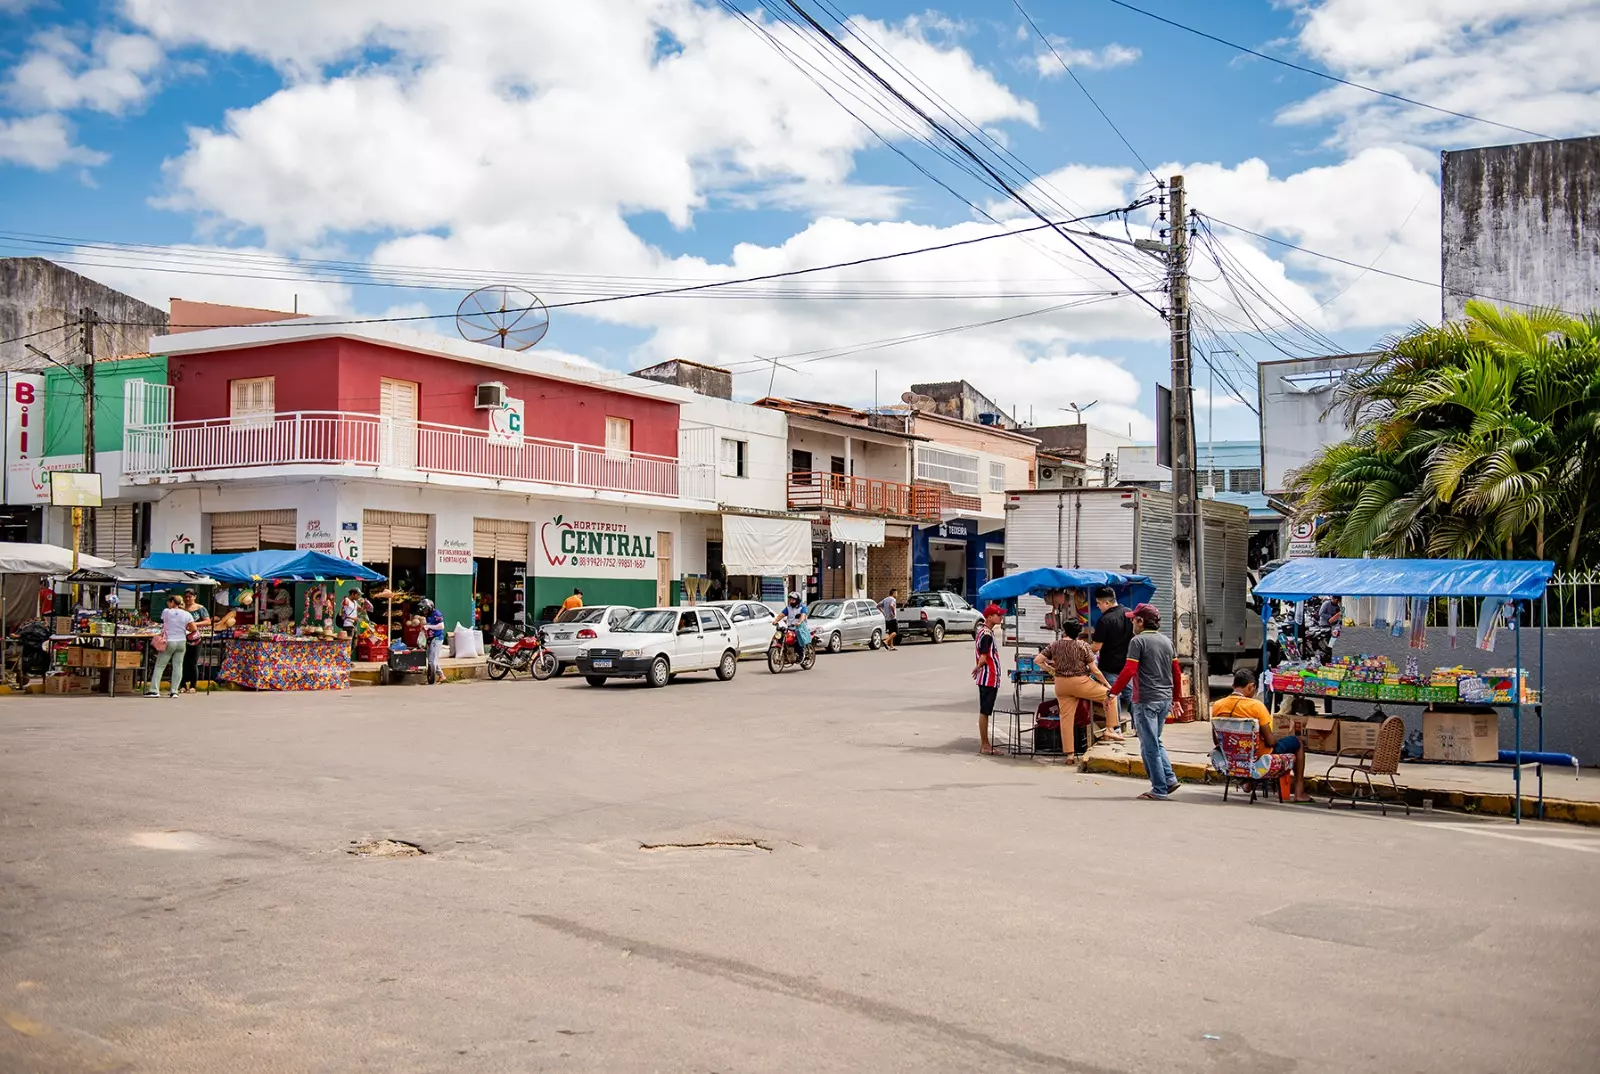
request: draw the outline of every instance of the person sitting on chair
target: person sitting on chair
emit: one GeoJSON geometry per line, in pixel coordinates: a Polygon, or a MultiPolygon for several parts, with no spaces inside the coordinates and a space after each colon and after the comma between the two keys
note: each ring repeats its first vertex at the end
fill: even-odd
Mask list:
{"type": "Polygon", "coordinates": [[[1312,802],[1304,790],[1305,750],[1298,736],[1291,734],[1278,735],[1275,731],[1272,713],[1256,698],[1257,686],[1255,673],[1249,668],[1240,668],[1233,675],[1233,693],[1211,704],[1212,720],[1223,717],[1251,718],[1257,721],[1256,755],[1285,754],[1294,756],[1292,802],[1312,802]]]}

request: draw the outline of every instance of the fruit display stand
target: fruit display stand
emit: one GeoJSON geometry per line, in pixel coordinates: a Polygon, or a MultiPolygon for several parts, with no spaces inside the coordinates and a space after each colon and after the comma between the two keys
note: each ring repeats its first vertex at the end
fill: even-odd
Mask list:
{"type": "MultiPolygon", "coordinates": [[[[1536,758],[1545,753],[1543,709],[1545,627],[1547,619],[1546,590],[1555,565],[1548,561],[1479,560],[1416,560],[1299,558],[1262,577],[1253,590],[1260,599],[1264,636],[1271,619],[1271,601],[1305,601],[1320,597],[1427,598],[1490,599],[1504,602],[1514,640],[1514,661],[1504,681],[1487,682],[1489,674],[1453,674],[1467,669],[1439,669],[1424,682],[1419,674],[1388,676],[1374,683],[1352,673],[1360,664],[1307,669],[1311,674],[1285,675],[1282,687],[1274,674],[1273,688],[1327,697],[1350,698],[1349,687],[1376,689],[1376,699],[1385,703],[1430,704],[1452,700],[1509,707],[1514,714],[1515,744],[1508,757],[1513,766],[1516,822],[1522,818],[1522,723],[1525,710],[1531,710],[1537,721],[1536,758]],[[1523,669],[1523,613],[1532,621],[1536,603],[1539,646],[1537,682],[1531,685],[1523,669]],[[1445,696],[1453,685],[1455,698],[1445,696]]],[[[1536,760],[1539,817],[1544,813],[1543,762],[1536,760]]],[[[1269,666],[1264,643],[1262,667],[1269,666]]]]}
{"type": "MultiPolygon", "coordinates": [[[[76,620],[71,635],[59,633],[53,638],[53,648],[65,647],[67,678],[52,687],[52,679],[46,678],[46,693],[76,693],[135,694],[150,664],[149,648],[160,627],[137,614],[120,611],[110,619],[88,616],[76,620]]],[[[217,587],[216,579],[193,571],[112,566],[80,569],[65,576],[66,583],[91,589],[133,589],[136,608],[146,593],[157,589],[217,587]]],[[[181,665],[173,674],[181,678],[181,665]]]]}

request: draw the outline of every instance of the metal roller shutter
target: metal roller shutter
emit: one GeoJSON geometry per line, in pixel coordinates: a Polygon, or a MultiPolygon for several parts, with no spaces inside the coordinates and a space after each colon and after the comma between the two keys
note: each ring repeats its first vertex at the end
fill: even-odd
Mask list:
{"type": "Polygon", "coordinates": [[[495,558],[508,562],[526,562],[528,546],[528,523],[510,520],[474,518],[474,556],[481,558],[495,558]]]}
{"type": "Polygon", "coordinates": [[[427,545],[428,515],[419,513],[366,510],[363,516],[363,559],[369,562],[385,562],[389,560],[392,548],[426,549],[427,545]]]}
{"type": "Polygon", "coordinates": [[[134,504],[121,504],[101,507],[95,513],[95,541],[94,554],[113,561],[120,566],[136,566],[138,558],[136,544],[137,509],[134,504]]]}
{"type": "Polygon", "coordinates": [[[297,522],[295,509],[277,509],[273,510],[218,512],[211,514],[211,534],[210,551],[215,552],[238,552],[259,550],[264,542],[292,547],[296,544],[297,522]]]}

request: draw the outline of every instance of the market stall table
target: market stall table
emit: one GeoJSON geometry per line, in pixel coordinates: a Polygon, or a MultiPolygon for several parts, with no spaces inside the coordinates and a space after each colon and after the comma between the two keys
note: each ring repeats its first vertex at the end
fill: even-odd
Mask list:
{"type": "Polygon", "coordinates": [[[301,635],[253,633],[235,637],[229,642],[218,677],[222,681],[253,690],[334,690],[348,687],[350,680],[350,644],[347,639],[314,637],[301,635]]]}
{"type": "MultiPolygon", "coordinates": [[[[1441,691],[1440,701],[1453,689],[1458,699],[1486,705],[1510,707],[1514,713],[1515,741],[1511,756],[1515,793],[1514,815],[1519,824],[1522,816],[1521,770],[1523,765],[1522,722],[1524,709],[1532,709],[1537,719],[1538,741],[1536,754],[1544,754],[1543,698],[1544,674],[1544,628],[1547,617],[1546,589],[1555,564],[1549,561],[1475,560],[1413,560],[1306,558],[1292,560],[1261,579],[1255,587],[1265,632],[1271,618],[1270,600],[1302,601],[1322,596],[1406,598],[1490,598],[1504,602],[1515,643],[1513,671],[1503,695],[1495,683],[1487,697],[1465,695],[1466,676],[1453,685],[1441,684],[1380,684],[1441,691]],[[1531,614],[1536,601],[1539,607],[1539,671],[1537,687],[1529,688],[1523,668],[1521,611],[1531,614]]],[[[1332,697],[1354,697],[1347,690],[1365,684],[1312,676],[1313,692],[1332,697]]],[[[1394,695],[1378,692],[1378,701],[1431,705],[1433,694],[1394,695]]],[[[1539,815],[1543,816],[1543,762],[1537,764],[1539,815]]],[[[1269,656],[1263,648],[1263,668],[1269,656]]]]}

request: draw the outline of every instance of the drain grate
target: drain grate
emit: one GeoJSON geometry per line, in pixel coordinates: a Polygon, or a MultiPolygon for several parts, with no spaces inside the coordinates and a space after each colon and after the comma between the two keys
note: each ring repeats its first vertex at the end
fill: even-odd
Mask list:
{"type": "Polygon", "coordinates": [[[642,843],[638,847],[642,851],[697,850],[703,849],[710,850],[759,850],[770,854],[774,848],[758,840],[746,839],[744,840],[714,840],[695,842],[642,843]]]}
{"type": "Polygon", "coordinates": [[[352,840],[347,850],[350,855],[381,857],[412,857],[425,855],[426,851],[416,844],[400,840],[386,839],[377,840],[352,840]]]}

